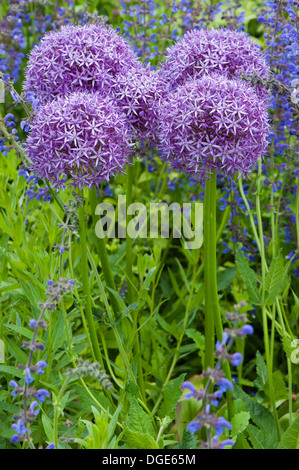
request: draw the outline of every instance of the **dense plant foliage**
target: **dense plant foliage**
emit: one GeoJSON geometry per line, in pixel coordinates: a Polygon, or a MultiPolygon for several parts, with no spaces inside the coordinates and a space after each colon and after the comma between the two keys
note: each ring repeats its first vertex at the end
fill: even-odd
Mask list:
{"type": "Polygon", "coordinates": [[[299,2],[295,0],[156,1],[4,0],[0,7],[0,153],[0,448],[145,449],[262,449],[299,449],[299,330],[299,169],[298,164],[299,104],[299,2]],[[153,237],[150,209],[154,202],[159,204],[161,233],[153,237]],[[189,231],[177,232],[177,215],[188,223],[189,231]],[[199,203],[203,203],[203,232],[195,214],[199,203]],[[116,220],[101,223],[112,209],[116,220]],[[135,209],[120,219],[131,203],[136,203],[135,209]],[[191,246],[190,230],[200,243],[191,246]]]}

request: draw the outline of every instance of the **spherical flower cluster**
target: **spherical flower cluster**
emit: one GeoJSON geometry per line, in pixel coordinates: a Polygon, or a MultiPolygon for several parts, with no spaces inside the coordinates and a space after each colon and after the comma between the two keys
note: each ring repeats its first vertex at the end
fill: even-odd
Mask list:
{"type": "Polygon", "coordinates": [[[52,100],[56,97],[77,91],[101,91],[108,94],[115,82],[115,78],[119,73],[123,73],[133,67],[140,67],[137,56],[129,44],[111,27],[99,23],[80,26],[70,25],[62,27],[59,31],[48,32],[42,39],[39,45],[35,46],[30,54],[26,74],[26,79],[24,85],[24,90],[33,93],[40,102],[44,103],[52,100]]]}
{"type": "Polygon", "coordinates": [[[252,88],[245,83],[237,80],[230,80],[220,75],[212,75],[189,81],[178,87],[176,91],[168,94],[166,98],[160,106],[159,145],[162,157],[171,164],[173,168],[186,173],[200,180],[206,179],[212,171],[220,172],[225,175],[233,175],[237,172],[241,172],[246,176],[259,158],[263,156],[267,147],[267,138],[269,131],[268,115],[265,107],[252,88]]]}
{"type": "Polygon", "coordinates": [[[81,188],[85,186],[90,187],[109,180],[114,174],[122,172],[130,154],[131,142],[131,135],[125,117],[111,99],[97,94],[78,92],[69,95],[63,98],[58,98],[40,109],[31,125],[31,130],[25,145],[28,156],[32,162],[31,168],[36,175],[51,180],[58,187],[62,186],[67,178],[70,185],[81,188]]]}
{"type": "MultiPolygon", "coordinates": [[[[267,79],[269,72],[269,68],[258,46],[249,36],[242,32],[225,29],[200,29],[196,29],[186,33],[175,45],[168,48],[166,54],[166,59],[161,68],[161,72],[169,82],[172,89],[192,78],[198,78],[213,73],[224,75],[228,78],[238,79],[240,74],[252,77],[256,76],[260,79],[267,79]]],[[[267,95],[265,89],[257,86],[258,93],[264,97],[267,95]]]]}
{"type": "Polygon", "coordinates": [[[137,67],[133,70],[129,70],[126,74],[119,74],[116,81],[113,91],[116,100],[126,115],[133,130],[140,139],[156,143],[157,139],[158,111],[160,103],[165,93],[166,83],[158,73],[148,67],[137,67]]]}

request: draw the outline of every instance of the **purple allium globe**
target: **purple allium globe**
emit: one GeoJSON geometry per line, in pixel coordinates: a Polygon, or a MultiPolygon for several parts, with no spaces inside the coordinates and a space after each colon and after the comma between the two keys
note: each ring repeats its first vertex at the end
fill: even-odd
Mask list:
{"type": "Polygon", "coordinates": [[[215,75],[195,80],[190,80],[184,85],[179,86],[175,92],[169,94],[160,107],[159,144],[162,158],[169,162],[173,168],[188,174],[202,181],[208,178],[213,170],[219,174],[231,176],[240,171],[245,175],[250,172],[251,168],[265,153],[268,144],[267,139],[270,127],[267,110],[252,88],[245,83],[237,80],[231,80],[219,75],[215,75]]]}
{"type": "MultiPolygon", "coordinates": [[[[171,89],[184,83],[191,78],[199,78],[204,75],[208,75],[212,73],[220,74],[235,79],[240,78],[240,74],[252,77],[256,76],[260,79],[267,79],[269,72],[269,68],[264,57],[261,52],[259,46],[246,34],[242,32],[229,30],[224,28],[216,30],[214,29],[209,30],[205,29],[195,30],[188,32],[174,45],[167,49],[165,62],[161,65],[161,72],[168,81],[171,89]]],[[[259,95],[263,98],[267,98],[268,94],[265,88],[257,85],[256,89],[259,95]]]]}
{"type": "Polygon", "coordinates": [[[32,163],[31,168],[36,175],[51,181],[58,187],[63,186],[65,177],[70,185],[81,188],[85,186],[91,188],[119,173],[122,173],[129,160],[132,144],[132,135],[129,129],[125,115],[110,98],[97,94],[79,92],[68,95],[64,98],[60,97],[40,108],[33,121],[29,135],[25,143],[26,151],[32,163]]]}
{"type": "Polygon", "coordinates": [[[119,73],[123,73],[132,67],[137,68],[142,66],[129,43],[111,27],[98,23],[99,24],[72,25],[64,26],[58,31],[53,31],[45,34],[40,43],[34,47],[29,56],[24,87],[24,91],[33,93],[42,105],[56,97],[77,91],[101,91],[108,94],[115,82],[115,78],[119,73]]]}
{"type": "Polygon", "coordinates": [[[139,69],[135,68],[124,74],[120,74],[117,78],[113,93],[117,102],[122,108],[127,117],[129,122],[138,138],[152,144],[157,142],[157,136],[156,136],[158,121],[158,112],[161,101],[166,89],[166,83],[163,79],[156,71],[144,67],[139,69]]]}

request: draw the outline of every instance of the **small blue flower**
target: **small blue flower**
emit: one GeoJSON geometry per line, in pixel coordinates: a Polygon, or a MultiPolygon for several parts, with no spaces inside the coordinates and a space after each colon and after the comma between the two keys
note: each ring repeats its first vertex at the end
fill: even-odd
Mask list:
{"type": "Polygon", "coordinates": [[[222,391],[220,390],[216,390],[210,397],[210,402],[212,406],[216,407],[218,406],[220,401],[222,397],[222,391]]]}
{"type": "Polygon", "coordinates": [[[253,328],[250,324],[245,324],[247,325],[244,325],[241,329],[242,334],[245,335],[250,335],[254,333],[254,329],[253,328]]]}
{"type": "Polygon", "coordinates": [[[215,429],[216,435],[220,436],[224,431],[225,427],[226,428],[230,430],[232,429],[232,425],[223,417],[220,417],[217,419],[217,423],[214,425],[215,429]]]}
{"type": "Polygon", "coordinates": [[[40,375],[44,374],[46,372],[42,369],[47,367],[47,363],[44,361],[43,360],[39,361],[36,365],[38,366],[37,373],[40,375]]]}
{"type": "Polygon", "coordinates": [[[233,386],[229,379],[223,378],[221,378],[217,383],[219,387],[222,392],[226,392],[226,390],[230,390],[231,391],[233,390],[233,386]]]}
{"type": "Polygon", "coordinates": [[[29,124],[25,121],[22,121],[20,124],[21,129],[25,132],[29,132],[30,128],[29,124]]]}
{"type": "Polygon", "coordinates": [[[38,402],[37,401],[33,401],[30,406],[30,408],[29,408],[32,413],[36,416],[39,414],[39,409],[35,410],[35,409],[38,405],[38,402]]]}
{"type": "Polygon", "coordinates": [[[51,443],[45,448],[48,449],[55,449],[55,443],[51,443]]]}
{"type": "Polygon", "coordinates": [[[32,319],[30,319],[29,324],[30,327],[32,328],[36,328],[37,324],[36,320],[32,319]]]}
{"type": "Polygon", "coordinates": [[[190,382],[186,381],[187,382],[183,382],[183,384],[181,386],[182,389],[189,389],[190,391],[191,392],[186,395],[186,399],[192,398],[196,398],[197,391],[194,385],[190,382]]]}
{"type": "Polygon", "coordinates": [[[25,381],[28,384],[32,383],[34,380],[32,376],[31,377],[30,369],[28,368],[26,368],[25,381]]]}
{"type": "Polygon", "coordinates": [[[221,346],[225,346],[229,338],[229,335],[225,332],[224,331],[222,336],[222,340],[221,344],[218,340],[216,343],[216,349],[220,348],[221,346]]]}
{"type": "Polygon", "coordinates": [[[188,423],[187,428],[191,434],[193,434],[197,432],[201,427],[200,423],[197,421],[195,420],[188,423]]]}
{"type": "Polygon", "coordinates": [[[25,425],[24,424],[22,419],[19,419],[16,424],[15,422],[11,427],[17,434],[13,435],[11,439],[11,443],[13,444],[22,440],[23,440],[24,437],[27,431],[27,429],[25,425]]]}
{"type": "Polygon", "coordinates": [[[219,448],[223,449],[228,446],[233,446],[235,445],[234,441],[230,439],[227,439],[221,442],[221,447],[219,448]]]}
{"type": "Polygon", "coordinates": [[[34,397],[41,402],[44,402],[46,397],[49,398],[50,398],[50,394],[48,390],[42,389],[40,389],[35,392],[34,397]]]}
{"type": "Polygon", "coordinates": [[[242,362],[243,358],[242,354],[237,352],[238,353],[234,353],[231,358],[231,363],[233,366],[238,367],[242,362]]]}

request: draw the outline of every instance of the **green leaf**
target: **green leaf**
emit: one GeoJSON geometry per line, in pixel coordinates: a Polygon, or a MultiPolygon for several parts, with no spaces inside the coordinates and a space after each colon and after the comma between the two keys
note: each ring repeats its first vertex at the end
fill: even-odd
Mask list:
{"type": "Polygon", "coordinates": [[[144,434],[148,434],[154,438],[155,434],[153,426],[151,417],[144,411],[135,398],[133,398],[128,417],[127,418],[126,425],[128,430],[134,433],[144,434]]]}
{"type": "Polygon", "coordinates": [[[276,425],[274,417],[267,408],[262,405],[245,393],[239,386],[235,384],[234,387],[234,392],[237,398],[240,398],[244,402],[246,409],[250,414],[252,421],[258,426],[268,434],[271,438],[273,442],[278,440],[277,439],[276,425]]]}
{"type": "Polygon", "coordinates": [[[249,437],[254,449],[276,449],[278,446],[278,442],[277,440],[273,440],[273,435],[268,433],[261,429],[258,429],[256,426],[248,424],[247,430],[249,437]]]}
{"type": "Polygon", "coordinates": [[[295,420],[284,433],[282,437],[281,444],[282,448],[287,449],[298,449],[299,447],[299,415],[295,420]]]}
{"type": "Polygon", "coordinates": [[[0,366],[0,373],[6,373],[12,376],[14,376],[22,379],[23,377],[24,379],[24,372],[16,368],[11,366],[1,365],[0,366]]]}
{"type": "Polygon", "coordinates": [[[164,400],[159,410],[158,415],[160,418],[164,418],[166,416],[171,416],[174,414],[173,411],[176,407],[178,402],[182,395],[181,385],[184,381],[186,374],[184,373],[175,379],[169,382],[165,388],[163,394],[164,400]]]}
{"type": "Polygon", "coordinates": [[[205,338],[203,334],[198,331],[194,329],[187,329],[186,331],[186,335],[193,340],[196,346],[199,350],[204,350],[205,344],[205,338]]]}
{"type": "MultiPolygon", "coordinates": [[[[277,371],[273,372],[272,376],[273,386],[274,395],[275,401],[287,399],[288,397],[288,391],[283,377],[281,372],[277,370],[277,371]]],[[[264,391],[270,399],[270,392],[269,381],[268,379],[266,385],[265,383],[264,391]]]]}
{"type": "Polygon", "coordinates": [[[237,414],[233,417],[231,421],[232,427],[232,432],[231,430],[232,436],[233,438],[237,436],[243,432],[247,427],[249,423],[250,418],[250,414],[249,413],[245,411],[241,411],[241,412],[237,414]]]}
{"type": "Polygon", "coordinates": [[[268,375],[267,366],[262,356],[259,351],[257,351],[256,358],[256,371],[258,376],[255,380],[254,383],[257,387],[259,390],[263,390],[266,383],[268,379],[268,375]]]}
{"type": "Polygon", "coordinates": [[[234,268],[228,268],[223,271],[219,271],[217,274],[217,281],[218,291],[224,290],[230,286],[232,281],[236,276],[238,271],[234,268]]]}
{"type": "Polygon", "coordinates": [[[251,447],[246,439],[243,434],[239,434],[236,440],[236,442],[234,448],[235,449],[251,449],[251,447]]]}
{"type": "Polygon", "coordinates": [[[188,292],[190,292],[190,284],[187,278],[185,271],[182,266],[178,259],[176,257],[177,266],[178,264],[180,276],[184,283],[186,288],[187,288],[188,292]]]}
{"type": "Polygon", "coordinates": [[[126,383],[125,389],[127,398],[130,402],[135,398],[137,399],[139,395],[140,391],[140,390],[137,384],[134,382],[130,380],[126,383]]]}
{"type": "Polygon", "coordinates": [[[284,262],[281,253],[277,257],[272,260],[270,267],[265,280],[265,289],[267,293],[265,301],[269,306],[275,301],[276,297],[280,294],[283,287],[283,282],[282,282],[284,274],[284,262]]]}
{"type": "Polygon", "coordinates": [[[55,441],[54,440],[54,433],[51,421],[50,420],[45,413],[42,416],[42,421],[45,433],[46,433],[47,439],[51,442],[55,441]]]}
{"type": "Polygon", "coordinates": [[[110,441],[112,438],[114,434],[120,412],[122,411],[123,405],[120,403],[117,408],[110,421],[108,427],[108,440],[110,441]]]}
{"type": "Polygon", "coordinates": [[[155,441],[153,437],[152,437],[148,434],[144,434],[140,432],[134,432],[130,430],[126,430],[125,434],[126,444],[132,449],[158,449],[159,447],[155,441]]]}
{"type": "Polygon", "coordinates": [[[188,429],[185,429],[183,434],[183,438],[182,439],[177,446],[173,447],[176,449],[197,449],[198,447],[198,441],[197,437],[193,434],[192,435],[188,429]]]}
{"type": "Polygon", "coordinates": [[[249,298],[249,302],[255,305],[261,305],[261,300],[257,286],[257,282],[256,280],[254,271],[251,269],[248,261],[242,252],[238,247],[236,255],[236,263],[239,270],[242,278],[244,281],[246,289],[248,293],[249,298]]]}
{"type": "Polygon", "coordinates": [[[282,338],[282,342],[284,351],[287,357],[287,358],[291,358],[291,356],[294,350],[292,346],[292,342],[291,339],[284,335],[282,338]]]}

